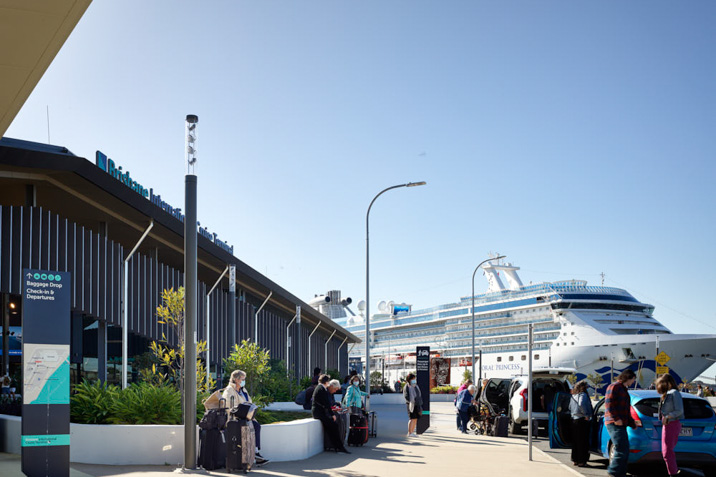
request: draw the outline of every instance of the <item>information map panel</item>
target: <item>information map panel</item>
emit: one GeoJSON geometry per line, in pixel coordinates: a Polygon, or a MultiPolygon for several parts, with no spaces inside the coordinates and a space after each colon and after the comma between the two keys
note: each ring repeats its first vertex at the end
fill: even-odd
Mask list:
{"type": "Polygon", "coordinates": [[[29,477],[51,476],[56,477],[69,476],[70,435],[69,397],[70,393],[70,328],[71,274],[67,272],[25,269],[23,273],[22,297],[23,301],[23,342],[22,346],[23,368],[22,472],[29,477]]]}

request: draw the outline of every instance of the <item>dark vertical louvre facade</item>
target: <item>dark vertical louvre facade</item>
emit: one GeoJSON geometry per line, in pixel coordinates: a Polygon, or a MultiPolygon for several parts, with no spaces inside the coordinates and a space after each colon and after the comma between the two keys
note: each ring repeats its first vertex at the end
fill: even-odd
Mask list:
{"type": "MultiPolygon", "coordinates": [[[[121,306],[125,249],[107,237],[39,207],[0,206],[0,293],[21,294],[21,276],[23,268],[37,268],[72,272],[72,310],[119,327],[122,321],[121,306]]],[[[177,343],[177,337],[169,326],[157,323],[156,309],[161,303],[162,290],[183,287],[183,272],[161,262],[156,255],[136,253],[128,263],[128,313],[129,333],[148,340],[162,340],[164,335],[172,346],[177,343]]],[[[220,364],[236,343],[248,338],[255,339],[254,318],[258,307],[246,300],[237,298],[231,303],[228,291],[218,287],[211,293],[209,313],[210,326],[209,341],[212,365],[220,364]],[[236,309],[236,336],[228,336],[228,319],[230,306],[236,309]]],[[[268,305],[258,315],[258,345],[270,350],[272,358],[286,360],[287,325],[294,316],[268,305]]],[[[308,336],[314,327],[302,323],[301,328],[301,349],[304,354],[298,375],[308,375],[314,366],[325,367],[325,343],[330,335],[324,326],[311,337],[311,355],[308,359],[304,356],[308,351],[308,336]]],[[[328,346],[328,368],[340,368],[341,373],[347,373],[347,345],[339,349],[343,339],[335,335],[328,346]]],[[[206,283],[199,282],[199,290],[197,331],[199,340],[206,339],[206,294],[209,288],[206,283]]],[[[289,365],[293,368],[297,363],[296,342],[299,327],[295,321],[288,331],[293,345],[289,365]]],[[[243,293],[236,293],[258,303],[259,298],[243,293]]]]}

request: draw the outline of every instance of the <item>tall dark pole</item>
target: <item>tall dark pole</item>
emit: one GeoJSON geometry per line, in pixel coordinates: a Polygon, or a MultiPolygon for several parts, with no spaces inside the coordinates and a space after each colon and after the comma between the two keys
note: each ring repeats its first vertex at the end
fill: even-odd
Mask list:
{"type": "Polygon", "coordinates": [[[185,177],[185,216],[184,231],[185,261],[184,265],[185,281],[185,308],[184,331],[185,356],[184,363],[184,469],[196,469],[196,337],[197,313],[197,177],[194,173],[194,168],[196,161],[196,128],[198,121],[198,117],[194,115],[187,115],[186,120],[187,173],[185,177]]]}
{"type": "Polygon", "coordinates": [[[378,197],[387,191],[398,188],[419,186],[426,185],[425,181],[408,183],[392,186],[385,189],[378,193],[373,199],[370,204],[366,214],[366,294],[365,337],[364,341],[365,347],[365,357],[366,361],[365,374],[366,392],[370,393],[370,310],[369,283],[369,215],[373,204],[378,197]]]}
{"type": "MultiPolygon", "coordinates": [[[[472,302],[471,310],[472,316],[472,350],[471,354],[472,368],[472,379],[475,380],[475,300],[474,281],[477,270],[484,264],[492,260],[498,260],[506,257],[504,256],[498,256],[498,257],[485,260],[480,263],[475,269],[472,276],[472,296],[471,294],[472,302]]],[[[478,387],[481,386],[482,380],[482,345],[480,348],[480,362],[478,387]]]]}

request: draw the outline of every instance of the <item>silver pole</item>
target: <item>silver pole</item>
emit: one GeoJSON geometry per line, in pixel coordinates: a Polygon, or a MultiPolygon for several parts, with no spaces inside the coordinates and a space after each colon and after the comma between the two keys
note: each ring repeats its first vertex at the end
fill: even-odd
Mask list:
{"type": "Polygon", "coordinates": [[[262,304],[255,313],[255,342],[257,345],[259,344],[258,339],[258,315],[262,310],[268,301],[271,297],[273,292],[271,290],[268,295],[262,304]]]}
{"type": "MultiPolygon", "coordinates": [[[[472,378],[474,382],[476,376],[475,373],[475,299],[474,282],[476,273],[481,266],[487,262],[494,260],[498,260],[506,257],[504,255],[494,258],[490,258],[481,262],[475,269],[472,275],[472,292],[471,296],[472,300],[472,304],[471,308],[472,314],[472,349],[471,353],[472,369],[472,378]]],[[[480,383],[481,381],[481,377],[482,363],[480,363],[480,383]]]]}
{"type": "Polygon", "coordinates": [[[190,114],[186,118],[187,146],[187,163],[188,169],[185,178],[185,191],[184,254],[185,302],[184,339],[185,350],[184,369],[184,469],[196,469],[196,349],[197,297],[197,177],[194,173],[195,158],[195,130],[199,117],[190,114]]]}
{"type": "Polygon", "coordinates": [[[290,374],[290,369],[289,365],[290,361],[290,337],[289,333],[290,327],[296,319],[298,315],[298,306],[297,308],[297,312],[288,324],[286,328],[286,361],[287,379],[290,374]]]}
{"type": "Polygon", "coordinates": [[[392,186],[385,189],[378,193],[372,200],[368,208],[366,215],[366,301],[365,324],[365,353],[366,365],[365,372],[366,392],[370,395],[370,313],[369,262],[369,215],[373,204],[378,197],[387,191],[398,188],[419,186],[426,185],[425,181],[409,183],[392,186]]]}
{"type": "MultiPolygon", "coordinates": [[[[309,372],[312,371],[311,366],[316,366],[314,365],[318,363],[311,364],[312,359],[311,352],[311,338],[316,331],[317,331],[320,326],[321,322],[319,321],[316,326],[313,330],[309,335],[308,340],[308,351],[307,356],[309,367],[309,372]]],[[[325,373],[325,368],[324,371],[325,373]]]]}
{"type": "Polygon", "coordinates": [[[336,332],[336,330],[335,329],[329,338],[326,342],[324,348],[324,372],[327,371],[328,367],[328,345],[329,343],[332,339],[336,332]]]}
{"type": "Polygon", "coordinates": [[[338,348],[337,354],[338,370],[340,374],[340,351],[343,346],[346,342],[348,338],[349,337],[346,337],[338,348]]]}
{"type": "MultiPolygon", "coordinates": [[[[205,321],[205,330],[207,347],[206,350],[206,369],[207,375],[206,380],[207,390],[211,390],[209,388],[211,376],[210,369],[210,315],[209,311],[210,305],[210,295],[219,284],[229,270],[233,265],[227,266],[209,291],[206,296],[205,321]]],[[[234,273],[234,281],[235,279],[235,271],[234,273]]]]}
{"type": "Polygon", "coordinates": [[[128,384],[127,380],[128,374],[128,330],[129,326],[128,321],[128,299],[129,261],[132,257],[138,248],[145,239],[153,227],[154,223],[152,218],[148,227],[128,255],[124,261],[123,294],[122,311],[123,315],[122,328],[122,389],[126,388],[128,384]]]}
{"type": "Polygon", "coordinates": [[[533,379],[532,369],[533,361],[532,347],[533,339],[533,325],[531,322],[528,326],[528,400],[528,436],[529,456],[529,460],[532,461],[532,445],[533,437],[532,433],[533,427],[532,423],[533,401],[533,389],[532,391],[533,379]]]}

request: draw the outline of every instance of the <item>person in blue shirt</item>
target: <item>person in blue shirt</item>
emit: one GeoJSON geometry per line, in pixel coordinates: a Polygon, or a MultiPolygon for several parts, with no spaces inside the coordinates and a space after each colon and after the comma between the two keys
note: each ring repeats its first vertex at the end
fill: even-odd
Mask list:
{"type": "Polygon", "coordinates": [[[360,380],[358,376],[353,376],[349,383],[349,385],[346,389],[342,402],[342,407],[347,408],[354,407],[361,408],[363,407],[362,398],[367,395],[369,399],[369,394],[360,390],[359,386],[360,380]]]}
{"type": "Polygon", "coordinates": [[[460,429],[462,433],[467,434],[466,426],[469,421],[469,408],[475,402],[473,397],[476,392],[476,387],[472,384],[458,394],[456,401],[456,407],[460,417],[461,425],[460,429]]]}
{"type": "Polygon", "coordinates": [[[572,419],[573,439],[571,458],[575,466],[584,467],[589,459],[589,438],[590,425],[589,423],[593,416],[593,408],[587,390],[587,382],[581,381],[574,386],[573,394],[570,400],[569,408],[572,419]]]}

